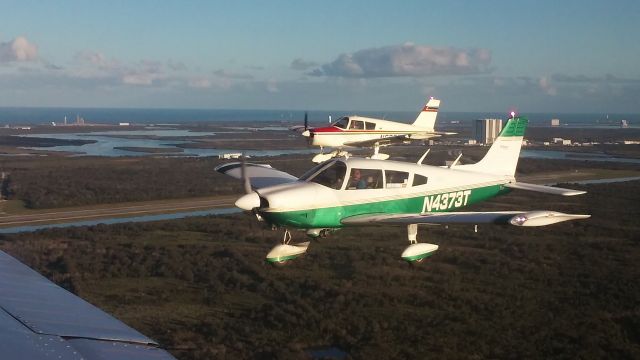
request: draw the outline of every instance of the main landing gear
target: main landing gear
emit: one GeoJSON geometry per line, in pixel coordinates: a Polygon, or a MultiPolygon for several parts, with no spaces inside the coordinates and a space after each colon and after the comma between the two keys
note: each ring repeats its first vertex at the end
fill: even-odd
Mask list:
{"type": "Polygon", "coordinates": [[[375,144],[374,147],[374,154],[369,158],[373,159],[382,160],[386,160],[390,157],[389,156],[388,154],[381,153],[379,152],[380,146],[379,144],[375,144]]]}
{"type": "Polygon", "coordinates": [[[351,154],[345,151],[341,150],[335,150],[329,153],[322,153],[323,149],[321,147],[321,153],[316,155],[311,160],[315,163],[320,163],[333,158],[340,157],[347,157],[351,155],[351,154]]]}
{"type": "MultiPolygon", "coordinates": [[[[309,246],[309,241],[291,244],[291,234],[289,230],[285,228],[282,243],[274,247],[266,256],[266,261],[274,265],[283,265],[305,254],[309,246]]],[[[427,243],[418,243],[417,238],[418,224],[411,224],[407,226],[408,239],[411,244],[405,249],[401,255],[402,259],[412,264],[417,264],[421,263],[438,249],[438,245],[427,243]]],[[[311,229],[307,231],[307,235],[311,237],[324,237],[330,233],[331,229],[311,229]]]]}
{"type": "Polygon", "coordinates": [[[266,261],[272,264],[277,265],[283,265],[289,261],[294,259],[306,253],[308,247],[310,243],[309,241],[301,243],[294,244],[290,244],[291,240],[291,234],[289,230],[285,229],[282,244],[276,246],[268,253],[266,257],[266,261]]]}
{"type": "Polygon", "coordinates": [[[413,264],[423,262],[425,258],[431,255],[438,249],[438,245],[426,243],[417,243],[417,236],[418,224],[411,224],[407,226],[408,238],[410,244],[403,252],[401,256],[403,260],[413,264]]]}

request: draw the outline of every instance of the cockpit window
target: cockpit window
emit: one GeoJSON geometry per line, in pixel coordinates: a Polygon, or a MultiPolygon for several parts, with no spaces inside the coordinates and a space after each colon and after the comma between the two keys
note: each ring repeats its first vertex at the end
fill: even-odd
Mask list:
{"type": "Polygon", "coordinates": [[[311,177],[308,181],[313,182],[335,189],[340,189],[344,181],[345,176],[346,172],[346,165],[340,161],[336,161],[328,167],[323,170],[316,175],[311,177]]]}
{"type": "Polygon", "coordinates": [[[382,170],[376,169],[365,169],[353,168],[351,171],[349,181],[346,188],[348,190],[371,189],[377,189],[382,188],[383,181],[382,170]]]}
{"type": "Polygon", "coordinates": [[[343,117],[337,121],[333,124],[333,126],[344,129],[348,129],[347,128],[349,122],[349,118],[347,117],[343,117]]]}

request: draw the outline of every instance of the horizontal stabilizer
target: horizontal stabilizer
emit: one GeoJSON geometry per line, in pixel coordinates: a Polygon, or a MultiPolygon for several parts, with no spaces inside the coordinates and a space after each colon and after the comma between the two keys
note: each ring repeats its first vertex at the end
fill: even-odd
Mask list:
{"type": "Polygon", "coordinates": [[[516,189],[545,193],[556,195],[569,196],[581,195],[586,193],[586,191],[569,189],[563,188],[532,184],[520,182],[516,182],[514,183],[510,183],[503,185],[506,187],[516,189]]]}
{"type": "Polygon", "coordinates": [[[413,224],[436,225],[461,224],[509,224],[517,226],[541,226],[548,225],[564,221],[589,218],[591,215],[567,214],[553,211],[541,210],[536,211],[511,211],[489,212],[447,212],[416,214],[386,214],[364,215],[350,217],[342,220],[343,225],[406,225],[413,224]]]}

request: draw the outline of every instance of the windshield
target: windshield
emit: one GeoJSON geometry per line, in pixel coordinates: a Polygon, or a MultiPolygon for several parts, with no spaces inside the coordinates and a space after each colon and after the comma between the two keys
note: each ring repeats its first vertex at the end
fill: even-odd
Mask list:
{"type": "Polygon", "coordinates": [[[335,161],[334,159],[330,159],[328,160],[316,165],[307,171],[301,176],[300,175],[299,180],[304,181],[308,180],[310,177],[316,173],[322,168],[326,166],[331,162],[335,161]]]}
{"type": "Polygon", "coordinates": [[[312,182],[335,189],[341,189],[345,177],[346,171],[346,165],[340,161],[336,161],[316,175],[310,178],[309,181],[312,182]]]}
{"type": "Polygon", "coordinates": [[[348,117],[343,117],[336,122],[332,125],[339,128],[346,129],[348,125],[349,119],[348,117]]]}

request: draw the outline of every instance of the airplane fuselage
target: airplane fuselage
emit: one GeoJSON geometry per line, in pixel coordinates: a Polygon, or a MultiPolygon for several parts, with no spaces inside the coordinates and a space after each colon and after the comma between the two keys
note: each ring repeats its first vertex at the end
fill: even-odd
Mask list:
{"type": "Polygon", "coordinates": [[[261,189],[257,191],[260,197],[267,201],[268,207],[257,210],[267,222],[279,226],[304,229],[315,228],[339,228],[344,226],[341,220],[353,216],[371,214],[409,214],[453,211],[511,191],[503,185],[514,180],[513,177],[497,176],[453,168],[446,168],[400,162],[353,158],[329,161],[316,168],[316,172],[295,182],[261,189]],[[364,188],[355,188],[348,178],[356,169],[378,179],[368,179],[377,182],[364,188]],[[331,166],[343,168],[343,177],[335,180],[340,184],[330,184],[330,180],[317,178],[325,171],[332,173],[331,166]]]}
{"type": "Polygon", "coordinates": [[[521,211],[455,211],[462,208],[517,189],[567,196],[581,195],[583,191],[516,182],[514,177],[528,119],[512,116],[483,158],[475,164],[459,165],[457,159],[448,167],[421,165],[428,151],[415,163],[346,157],[328,160],[316,166],[298,178],[274,169],[267,165],[236,163],[219,166],[215,170],[243,180],[248,185],[253,178],[259,181],[252,192],[247,186],[246,194],[235,202],[237,207],[252,212],[273,226],[285,228],[282,244],[276,246],[265,256],[269,263],[283,263],[306,253],[310,242],[291,243],[290,228],[304,229],[309,237],[323,237],[333,229],[349,226],[386,225],[406,226],[409,245],[402,253],[401,259],[411,262],[420,262],[438,249],[438,245],[417,242],[418,225],[476,224],[485,223],[519,226],[544,226],[566,221],[590,218],[586,214],[569,214],[547,210],[521,211]],[[263,186],[265,182],[275,184],[279,185],[263,186]]]}
{"type": "Polygon", "coordinates": [[[377,119],[355,116],[349,116],[341,119],[332,125],[327,127],[322,127],[310,129],[311,144],[315,146],[340,148],[342,147],[355,146],[359,143],[401,136],[405,136],[409,139],[425,139],[437,136],[432,130],[408,124],[377,119]],[[343,123],[339,122],[344,119],[343,123]]]}

